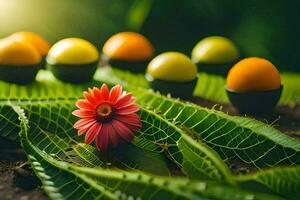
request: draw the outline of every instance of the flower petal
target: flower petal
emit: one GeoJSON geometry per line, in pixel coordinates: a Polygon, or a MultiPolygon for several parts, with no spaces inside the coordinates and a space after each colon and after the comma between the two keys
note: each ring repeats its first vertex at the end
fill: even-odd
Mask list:
{"type": "Polygon", "coordinates": [[[128,128],[134,132],[138,130],[142,127],[142,123],[140,119],[140,116],[135,113],[127,115],[119,115],[117,116],[117,120],[118,120],[125,124],[128,128]]]}
{"type": "Polygon", "coordinates": [[[73,115],[81,118],[95,118],[95,111],[81,110],[76,110],[72,112],[73,115]]]}
{"type": "Polygon", "coordinates": [[[108,125],[106,124],[102,124],[102,126],[99,134],[97,135],[96,140],[96,145],[99,150],[105,151],[108,147],[109,142],[108,133],[109,135],[108,130],[108,125]]]}
{"type": "Polygon", "coordinates": [[[135,126],[141,126],[140,116],[134,113],[127,115],[118,115],[114,118],[117,120],[130,125],[135,126]]]}
{"type": "Polygon", "coordinates": [[[111,104],[114,104],[118,99],[121,95],[122,93],[122,86],[118,84],[119,85],[114,86],[111,90],[109,96],[109,100],[111,104]]]}
{"type": "Polygon", "coordinates": [[[101,94],[101,90],[99,88],[95,87],[93,87],[93,90],[92,88],[91,92],[97,105],[101,103],[103,100],[103,98],[101,94]]]}
{"type": "Polygon", "coordinates": [[[136,100],[135,97],[133,97],[131,93],[128,93],[122,96],[116,101],[115,105],[114,105],[116,109],[118,109],[134,104],[136,100]]]}
{"type": "Polygon", "coordinates": [[[102,85],[100,91],[101,89],[101,93],[103,100],[108,100],[109,96],[109,90],[106,84],[104,84],[102,85]]]}
{"type": "Polygon", "coordinates": [[[116,147],[118,142],[118,135],[115,131],[111,125],[112,124],[107,124],[108,128],[108,131],[110,140],[113,147],[116,147]]]}
{"type": "Polygon", "coordinates": [[[80,129],[84,126],[91,123],[92,122],[96,122],[96,120],[94,119],[88,119],[84,118],[86,119],[81,119],[76,122],[73,126],[75,129],[80,129]]]}
{"type": "Polygon", "coordinates": [[[79,108],[81,109],[88,110],[94,110],[95,108],[95,106],[91,104],[86,100],[82,99],[81,99],[77,101],[75,105],[79,108]]]}
{"type": "Polygon", "coordinates": [[[90,104],[95,105],[97,104],[93,96],[90,92],[85,92],[87,91],[83,92],[83,94],[86,99],[90,104]]]}
{"type": "Polygon", "coordinates": [[[100,132],[101,130],[102,124],[98,123],[96,123],[91,127],[90,127],[88,131],[86,133],[85,138],[85,142],[86,144],[90,144],[96,137],[100,132]]]}
{"type": "Polygon", "coordinates": [[[112,119],[111,124],[115,131],[118,135],[119,136],[124,140],[128,142],[130,142],[133,138],[133,132],[126,126],[121,122],[117,120],[113,120],[112,119]]]}
{"type": "Polygon", "coordinates": [[[140,123],[137,125],[133,125],[122,122],[123,124],[129,128],[132,132],[136,132],[137,131],[142,127],[142,123],[140,123]]]}
{"type": "Polygon", "coordinates": [[[142,126],[142,123],[140,121],[136,124],[129,124],[125,122],[119,121],[121,122],[126,126],[133,132],[135,132],[139,130],[142,126]]]}
{"type": "Polygon", "coordinates": [[[133,105],[117,110],[117,114],[120,115],[126,115],[131,114],[138,111],[139,109],[140,108],[136,105],[133,105]]]}
{"type": "Polygon", "coordinates": [[[83,135],[87,130],[88,128],[84,129],[79,129],[77,133],[79,137],[80,136],[83,135]]]}

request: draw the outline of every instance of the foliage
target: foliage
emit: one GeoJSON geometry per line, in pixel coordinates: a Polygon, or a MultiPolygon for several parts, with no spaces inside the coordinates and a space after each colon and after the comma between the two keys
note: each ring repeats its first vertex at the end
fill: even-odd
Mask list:
{"type": "Polygon", "coordinates": [[[280,199],[280,197],[299,198],[300,178],[299,164],[300,160],[300,142],[290,137],[268,125],[249,118],[239,117],[233,117],[219,111],[206,109],[196,105],[160,95],[149,90],[133,86],[133,83],[148,87],[141,77],[127,81],[133,77],[130,73],[119,71],[106,71],[106,75],[101,74],[104,70],[95,76],[100,81],[77,85],[66,84],[55,80],[48,72],[43,71],[39,74],[37,82],[27,86],[21,86],[0,82],[0,86],[3,91],[0,95],[0,136],[14,140],[19,138],[23,147],[36,174],[42,181],[44,189],[51,199],[103,199],[136,198],[147,199],[151,198],[162,199],[172,198],[177,199],[280,199]],[[135,95],[141,108],[139,112],[143,125],[142,129],[135,133],[135,138],[133,142],[108,152],[98,152],[93,145],[84,145],[82,137],[78,137],[73,125],[77,119],[70,113],[75,109],[74,102],[82,96],[82,91],[88,87],[101,85],[101,80],[111,85],[120,82],[131,92],[135,95]],[[235,175],[228,166],[229,162],[240,162],[243,166],[247,166],[252,172],[245,175],[241,174],[235,175]],[[104,79],[110,73],[109,80],[104,79]]]}
{"type": "Polygon", "coordinates": [[[239,160],[245,164],[256,168],[271,167],[281,165],[287,165],[300,164],[300,142],[288,136],[271,127],[271,126],[255,120],[247,118],[230,116],[218,111],[206,109],[190,103],[183,103],[179,100],[175,100],[147,91],[140,90],[135,94],[138,98],[138,102],[142,105],[160,112],[166,118],[180,127],[190,130],[195,138],[203,141],[217,151],[224,160],[239,160]]]}

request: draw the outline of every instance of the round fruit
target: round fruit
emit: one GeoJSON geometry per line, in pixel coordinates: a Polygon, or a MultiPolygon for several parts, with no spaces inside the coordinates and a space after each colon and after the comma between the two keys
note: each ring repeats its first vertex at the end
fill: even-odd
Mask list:
{"type": "Polygon", "coordinates": [[[149,40],[142,35],[137,33],[131,32],[122,32],[114,35],[110,38],[108,40],[104,45],[103,50],[102,60],[104,64],[108,64],[111,66],[130,71],[138,73],[144,73],[147,65],[149,61],[153,56],[154,52],[154,49],[152,45],[149,40]]]}
{"type": "Polygon", "coordinates": [[[69,82],[76,83],[86,82],[91,80],[97,68],[99,58],[99,54],[97,49],[94,45],[87,41],[79,38],[68,38],[59,41],[51,47],[48,54],[46,59],[47,61],[48,67],[58,79],[69,82]]]}
{"type": "Polygon", "coordinates": [[[13,39],[7,38],[0,41],[0,64],[3,65],[16,65],[29,66],[37,64],[40,62],[41,58],[40,54],[38,52],[30,43],[22,41],[15,40],[13,39]]]}
{"type": "Polygon", "coordinates": [[[53,45],[49,51],[47,58],[47,62],[59,64],[86,64],[94,62],[98,60],[99,58],[99,54],[97,48],[91,43],[83,39],[79,38],[68,38],[59,41],[53,45]]]}
{"type": "Polygon", "coordinates": [[[148,65],[146,77],[149,82],[151,87],[155,90],[158,90],[164,94],[168,94],[169,93],[176,97],[187,98],[192,96],[193,91],[197,82],[197,68],[195,64],[186,56],[180,53],[176,52],[167,52],[159,55],[152,60],[148,65]]]}
{"type": "Polygon", "coordinates": [[[251,57],[242,60],[232,67],[227,77],[227,82],[226,91],[229,98],[233,105],[243,114],[260,115],[265,116],[263,115],[269,114],[273,111],[280,98],[282,92],[283,86],[282,87],[279,73],[276,68],[272,63],[265,59],[256,57],[251,57]]]}
{"type": "Polygon", "coordinates": [[[0,79],[5,81],[17,83],[27,83],[33,81],[37,73],[40,68],[41,56],[37,50],[30,43],[23,41],[16,40],[11,38],[7,38],[0,41],[0,79]]]}
{"type": "Polygon", "coordinates": [[[37,34],[32,32],[17,32],[13,34],[10,37],[17,40],[21,40],[26,41],[32,44],[38,51],[42,56],[46,56],[49,50],[50,46],[48,42],[44,38],[37,34]]]}
{"type": "Polygon", "coordinates": [[[181,82],[190,81],[196,78],[197,74],[197,68],[193,62],[186,56],[183,54],[176,52],[167,52],[159,55],[152,60],[149,64],[147,70],[147,74],[156,79],[181,82]]]}
{"type": "Polygon", "coordinates": [[[240,61],[231,68],[227,77],[227,88],[236,91],[243,92],[264,91],[273,90],[279,88],[281,84],[280,75],[278,71],[274,65],[266,59],[255,57],[249,57],[251,58],[246,58],[240,61]]]}
{"type": "Polygon", "coordinates": [[[211,37],[206,37],[196,44],[192,51],[192,59],[194,63],[216,64],[230,63],[235,61],[239,57],[239,53],[237,48],[234,43],[230,40],[224,37],[218,36],[209,36],[211,37]]]}
{"type": "Polygon", "coordinates": [[[138,33],[130,32],[121,32],[114,35],[107,40],[103,47],[103,53],[111,59],[114,60],[136,61],[143,61],[148,59],[152,57],[154,52],[154,49],[152,45],[149,40],[142,35],[138,33]]]}

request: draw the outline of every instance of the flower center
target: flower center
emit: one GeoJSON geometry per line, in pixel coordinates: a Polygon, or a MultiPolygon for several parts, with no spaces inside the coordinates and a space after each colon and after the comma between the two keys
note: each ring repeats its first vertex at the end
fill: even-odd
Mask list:
{"type": "Polygon", "coordinates": [[[98,121],[103,122],[109,121],[112,117],[113,111],[113,109],[111,105],[107,103],[103,103],[99,105],[98,105],[96,109],[96,113],[97,119],[98,121]]]}

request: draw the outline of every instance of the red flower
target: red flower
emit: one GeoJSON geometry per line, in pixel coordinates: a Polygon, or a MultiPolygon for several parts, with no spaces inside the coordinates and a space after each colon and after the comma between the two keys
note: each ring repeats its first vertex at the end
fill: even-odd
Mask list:
{"type": "Polygon", "coordinates": [[[89,144],[95,140],[96,145],[98,149],[104,151],[110,146],[116,147],[118,143],[123,141],[130,142],[133,138],[133,132],[139,130],[142,124],[141,125],[140,117],[135,112],[139,110],[139,107],[135,103],[136,99],[132,94],[124,91],[122,93],[122,86],[118,85],[114,86],[110,92],[106,84],[103,84],[101,89],[95,87],[87,92],[85,90],[84,95],[85,99],[81,99],[76,102],[76,105],[79,109],[72,112],[73,115],[82,118],[74,124],[74,128],[79,130],[77,131],[79,136],[85,133],[85,143],[89,144]]]}

